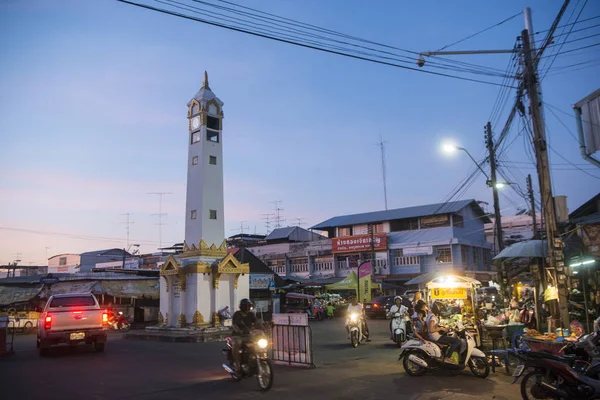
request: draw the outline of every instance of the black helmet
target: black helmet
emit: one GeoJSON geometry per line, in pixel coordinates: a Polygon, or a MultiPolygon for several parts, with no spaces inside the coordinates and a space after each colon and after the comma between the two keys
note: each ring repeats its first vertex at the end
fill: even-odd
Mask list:
{"type": "Polygon", "coordinates": [[[253,306],[252,302],[249,299],[245,298],[240,301],[239,307],[242,312],[246,312],[251,310],[253,306]]]}

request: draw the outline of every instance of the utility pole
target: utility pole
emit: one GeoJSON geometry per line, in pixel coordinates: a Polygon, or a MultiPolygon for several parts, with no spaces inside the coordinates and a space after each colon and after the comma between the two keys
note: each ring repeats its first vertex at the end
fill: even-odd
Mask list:
{"type": "Polygon", "coordinates": [[[389,142],[385,141],[384,142],[382,136],[380,136],[380,142],[377,144],[380,146],[381,154],[382,172],[383,184],[384,198],[385,210],[388,210],[387,194],[387,190],[386,171],[387,167],[385,157],[385,144],[389,142]]]}
{"type": "Polygon", "coordinates": [[[372,273],[373,273],[375,265],[375,254],[374,237],[374,233],[373,224],[369,224],[368,227],[368,232],[370,236],[371,257],[371,269],[372,273]]]}
{"type": "Polygon", "coordinates": [[[537,223],[536,216],[535,201],[532,183],[531,175],[529,174],[528,173],[527,179],[528,197],[529,195],[530,204],[532,215],[532,219],[533,239],[537,239],[537,223]]]}
{"type": "Polygon", "coordinates": [[[126,222],[122,223],[126,225],[126,232],[127,236],[126,243],[127,248],[129,247],[130,235],[130,225],[134,223],[133,221],[130,221],[130,215],[133,215],[130,213],[125,213],[120,215],[126,216],[126,222]]]}
{"type": "Polygon", "coordinates": [[[526,90],[530,101],[530,111],[533,127],[534,139],[533,144],[535,149],[543,215],[546,231],[546,237],[548,248],[549,270],[558,289],[558,307],[563,327],[567,327],[570,322],[567,303],[567,291],[565,283],[566,278],[562,250],[562,243],[558,235],[558,229],[551,183],[544,123],[540,108],[541,102],[539,93],[537,69],[535,65],[528,30],[523,30],[521,35],[523,42],[523,52],[525,64],[524,78],[526,90]]]}
{"type": "Polygon", "coordinates": [[[497,246],[496,249],[497,253],[501,252],[504,248],[503,236],[501,218],[497,184],[496,171],[496,162],[491,123],[489,121],[486,126],[486,144],[489,152],[490,168],[490,182],[488,183],[492,188],[493,192],[493,196],[495,220],[495,226],[497,242],[497,246]]]}
{"type": "Polygon", "coordinates": [[[170,192],[153,192],[149,193],[146,193],[152,195],[157,195],[159,198],[159,213],[157,214],[150,214],[153,216],[158,216],[159,221],[157,225],[159,226],[159,249],[163,248],[162,247],[162,226],[164,225],[162,221],[163,216],[164,216],[168,215],[166,213],[162,213],[162,202],[163,196],[173,194],[170,192]]]}

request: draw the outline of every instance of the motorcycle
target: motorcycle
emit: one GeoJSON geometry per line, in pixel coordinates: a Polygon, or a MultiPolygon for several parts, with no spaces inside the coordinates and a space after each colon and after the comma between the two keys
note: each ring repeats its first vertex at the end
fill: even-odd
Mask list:
{"type": "Polygon", "coordinates": [[[131,327],[129,321],[124,317],[123,312],[119,311],[117,316],[111,321],[109,325],[111,329],[118,330],[125,332],[129,331],[131,327]]]}
{"type": "Polygon", "coordinates": [[[403,343],[407,340],[407,322],[410,323],[407,315],[406,315],[408,308],[402,305],[400,308],[399,312],[394,313],[392,316],[391,328],[392,332],[392,340],[396,343],[397,347],[401,347],[403,343]]]}
{"type": "Polygon", "coordinates": [[[600,399],[600,356],[597,345],[600,340],[600,335],[596,332],[582,337],[575,342],[568,344],[561,349],[562,356],[544,352],[533,352],[520,350],[516,353],[522,364],[518,366],[513,375],[513,384],[518,382],[524,371],[528,371],[521,381],[521,395],[524,400],[551,397],[565,400],[576,399],[600,399]]]}
{"type": "Polygon", "coordinates": [[[462,370],[468,365],[472,373],[479,378],[485,378],[489,375],[490,369],[486,355],[480,350],[475,347],[475,341],[472,335],[466,331],[463,325],[457,322],[453,334],[461,340],[461,346],[459,350],[459,364],[445,363],[443,353],[446,349],[446,345],[435,342],[418,340],[413,338],[405,343],[401,348],[401,352],[398,361],[402,360],[404,368],[408,375],[415,377],[421,376],[427,372],[439,369],[462,370]]]}
{"type": "Polygon", "coordinates": [[[252,331],[248,340],[244,340],[241,351],[241,370],[239,374],[235,372],[235,366],[233,358],[233,346],[231,337],[226,338],[227,348],[223,349],[223,353],[226,355],[227,362],[221,365],[231,376],[235,381],[256,376],[259,387],[262,391],[266,391],[270,389],[273,383],[273,370],[271,362],[268,355],[268,341],[263,331],[252,331]]]}
{"type": "Polygon", "coordinates": [[[358,347],[358,346],[363,339],[362,324],[361,316],[357,313],[353,312],[348,317],[346,322],[349,332],[351,343],[354,348],[358,347]]]}

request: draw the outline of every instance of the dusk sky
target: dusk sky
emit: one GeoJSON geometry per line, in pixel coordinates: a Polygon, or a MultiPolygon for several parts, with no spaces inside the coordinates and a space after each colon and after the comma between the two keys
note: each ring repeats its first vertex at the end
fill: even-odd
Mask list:
{"type": "MultiPolygon", "coordinates": [[[[5,0],[0,2],[0,144],[3,151],[0,160],[0,265],[13,261],[19,252],[22,264],[46,265],[45,256],[125,246],[125,213],[131,213],[130,243],[140,243],[142,252],[155,251],[159,243],[158,198],[147,192],[172,192],[164,198],[163,246],[183,241],[188,137],[186,104],[200,88],[204,70],[208,71],[211,88],[224,103],[225,234],[239,233],[241,220],[249,233],[265,233],[263,214],[272,213],[278,199],[287,225],[296,225],[298,216],[305,228],[337,215],[384,209],[379,138],[386,140],[388,204],[392,208],[440,202],[467,176],[474,165],[464,152],[448,156],[440,151],[446,139],[468,149],[478,161],[485,156],[483,133],[501,87],[386,66],[280,43],[143,9],[115,1],[27,1],[5,0]]],[[[405,1],[233,0],[239,4],[415,52],[435,50],[477,32],[531,7],[536,31],[549,29],[563,0],[491,1],[405,1]]],[[[572,105],[600,87],[600,46],[558,55],[542,82],[544,101],[554,107],[545,111],[555,195],[566,195],[571,212],[600,191],[600,171],[580,158],[572,105]]],[[[525,189],[525,176],[531,173],[538,184],[521,118],[517,118],[507,139],[502,168],[525,189]]],[[[445,50],[511,49],[524,26],[522,14],[501,25],[445,50]]],[[[445,58],[506,70],[512,55],[449,56],[445,58]]],[[[456,200],[471,198],[491,203],[492,195],[482,175],[456,200]]],[[[503,215],[513,215],[527,204],[508,186],[500,198],[503,215]]],[[[514,101],[515,90],[511,88],[504,110],[493,119],[496,138],[514,101]]],[[[600,1],[588,1],[578,20],[600,16],[600,1]]],[[[584,2],[572,1],[560,25],[575,20],[584,2]]],[[[600,42],[599,36],[564,44],[562,52],[600,42]]],[[[569,41],[600,33],[598,27],[569,34],[569,41]]],[[[463,76],[502,84],[501,78],[463,73],[463,76]]],[[[575,25],[575,30],[600,23],[600,18],[575,25]]],[[[550,66],[550,57],[540,62],[542,72],[550,66]]],[[[166,5],[150,0],[139,0],[160,8],[166,5]]],[[[436,70],[458,76],[453,70],[436,70]]],[[[426,64],[421,70],[436,71],[426,64]]]]}

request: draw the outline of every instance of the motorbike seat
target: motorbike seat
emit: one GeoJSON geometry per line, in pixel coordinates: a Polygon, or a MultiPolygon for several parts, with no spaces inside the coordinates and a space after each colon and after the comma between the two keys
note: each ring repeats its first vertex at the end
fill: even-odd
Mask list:
{"type": "Polygon", "coordinates": [[[564,355],[556,355],[552,353],[545,351],[542,351],[538,352],[530,352],[527,354],[529,357],[538,358],[543,358],[564,362],[570,362],[579,359],[579,357],[575,355],[568,354],[564,355]]]}

